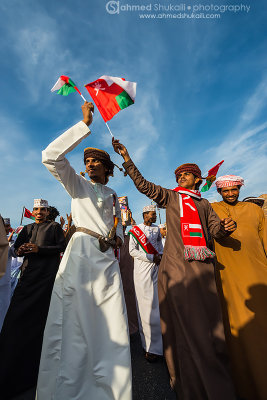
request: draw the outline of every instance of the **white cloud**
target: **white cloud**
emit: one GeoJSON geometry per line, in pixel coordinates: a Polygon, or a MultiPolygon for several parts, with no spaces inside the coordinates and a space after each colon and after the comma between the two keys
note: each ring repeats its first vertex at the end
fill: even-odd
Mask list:
{"type": "MultiPolygon", "coordinates": [[[[267,176],[264,169],[267,164],[267,121],[259,123],[262,110],[266,109],[267,101],[267,80],[265,77],[256,88],[250,97],[244,103],[243,109],[237,120],[236,125],[232,130],[230,134],[226,135],[224,139],[219,146],[211,148],[204,154],[206,168],[207,170],[222,159],[226,160],[219,170],[218,175],[230,174],[234,174],[243,176],[245,180],[245,186],[242,190],[241,194],[243,198],[249,195],[259,195],[266,192],[267,186],[267,176]]],[[[215,198],[219,199],[219,195],[215,194],[215,198]]]]}

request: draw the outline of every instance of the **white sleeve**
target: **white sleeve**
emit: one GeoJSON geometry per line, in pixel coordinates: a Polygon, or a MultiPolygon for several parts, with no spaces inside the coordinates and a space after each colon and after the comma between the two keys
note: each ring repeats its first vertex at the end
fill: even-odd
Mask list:
{"type": "Polygon", "coordinates": [[[69,129],[52,142],[48,146],[42,153],[42,162],[46,167],[54,176],[64,187],[71,196],[74,197],[78,185],[82,177],[76,174],[75,170],[70,166],[69,161],[65,157],[66,154],[71,151],[86,137],[91,133],[87,125],[82,121],[81,121],[69,129]]]}
{"type": "Polygon", "coordinates": [[[152,254],[148,254],[142,249],[139,250],[139,246],[137,241],[136,240],[132,235],[130,235],[129,246],[129,254],[133,257],[138,259],[142,261],[151,262],[153,263],[153,259],[154,255],[152,254]]]}

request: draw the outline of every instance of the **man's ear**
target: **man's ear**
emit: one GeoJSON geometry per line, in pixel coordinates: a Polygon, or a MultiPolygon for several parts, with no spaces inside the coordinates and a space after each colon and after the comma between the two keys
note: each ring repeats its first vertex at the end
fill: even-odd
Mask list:
{"type": "Polygon", "coordinates": [[[195,184],[197,184],[201,179],[197,177],[195,177],[195,184]]]}

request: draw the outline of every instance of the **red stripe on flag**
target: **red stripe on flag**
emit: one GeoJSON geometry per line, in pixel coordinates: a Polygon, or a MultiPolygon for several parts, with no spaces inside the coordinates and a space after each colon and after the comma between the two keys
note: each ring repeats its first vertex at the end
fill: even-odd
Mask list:
{"type": "Polygon", "coordinates": [[[106,122],[112,119],[114,115],[115,115],[121,110],[115,97],[125,90],[115,83],[113,83],[110,87],[104,79],[99,79],[95,81],[86,85],[85,86],[92,98],[105,122],[106,122]]]}

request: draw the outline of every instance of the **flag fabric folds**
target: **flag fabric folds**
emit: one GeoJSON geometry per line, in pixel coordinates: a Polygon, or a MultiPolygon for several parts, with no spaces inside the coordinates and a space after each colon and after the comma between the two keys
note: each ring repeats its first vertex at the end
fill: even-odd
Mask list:
{"type": "Polygon", "coordinates": [[[136,94],[136,83],[128,81],[122,78],[114,77],[103,75],[98,79],[93,82],[89,83],[85,86],[92,98],[105,122],[110,120],[121,110],[129,106],[134,103],[136,94]]]}
{"type": "Polygon", "coordinates": [[[209,190],[212,184],[216,179],[216,176],[220,167],[224,161],[223,159],[221,162],[216,165],[208,171],[208,175],[206,179],[206,184],[202,187],[201,192],[205,192],[209,190]]]}
{"type": "Polygon", "coordinates": [[[62,75],[58,80],[51,90],[51,92],[57,91],[57,95],[58,94],[65,96],[69,95],[71,93],[77,91],[81,96],[81,92],[80,91],[75,84],[69,77],[62,75]]]}
{"type": "Polygon", "coordinates": [[[35,220],[35,218],[32,214],[31,211],[29,211],[25,206],[24,211],[24,217],[27,218],[35,220]]]}

